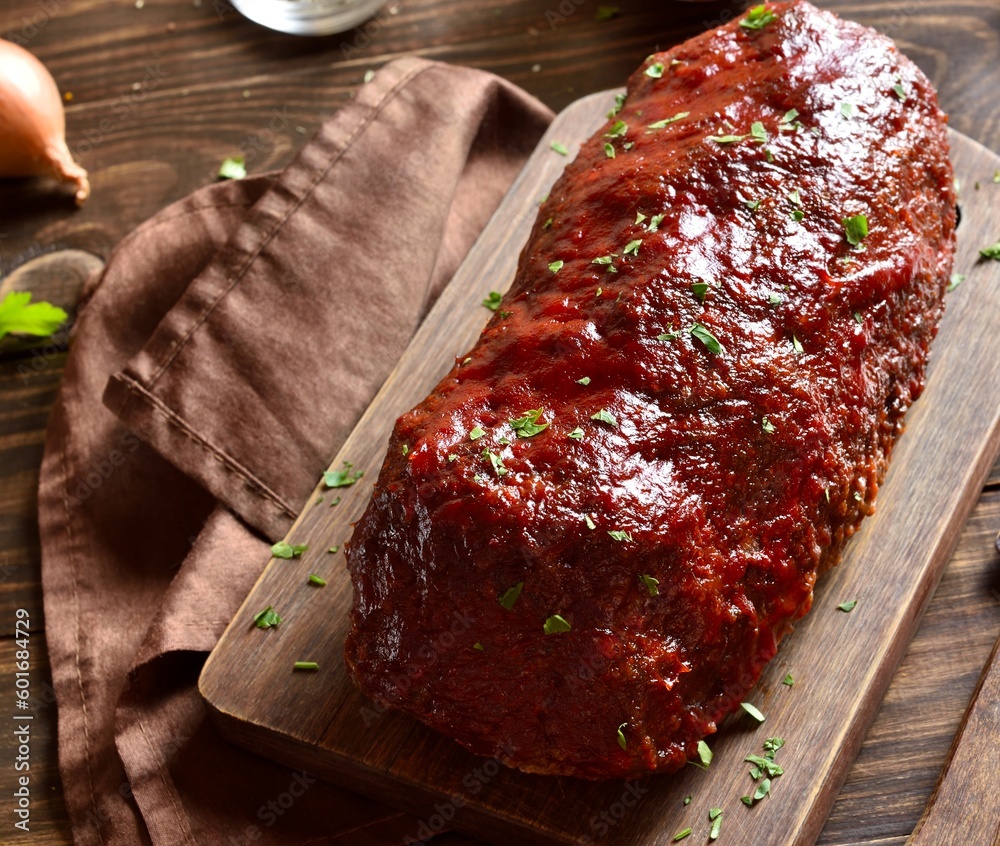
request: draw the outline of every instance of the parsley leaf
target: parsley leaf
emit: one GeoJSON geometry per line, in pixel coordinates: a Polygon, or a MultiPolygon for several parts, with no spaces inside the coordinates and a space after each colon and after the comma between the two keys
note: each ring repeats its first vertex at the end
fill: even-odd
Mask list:
{"type": "Polygon", "coordinates": [[[629,532],[618,530],[612,530],[607,532],[611,538],[619,542],[633,542],[633,539],[629,532]]]}
{"type": "Polygon", "coordinates": [[[651,233],[658,231],[659,226],[665,217],[665,212],[652,217],[646,229],[651,233]]]}
{"type": "Polygon", "coordinates": [[[703,302],[709,289],[709,284],[703,281],[691,283],[692,292],[697,299],[703,302]]]}
{"type": "Polygon", "coordinates": [[[600,22],[604,22],[609,21],[619,16],[621,12],[620,7],[606,5],[598,6],[598,9],[595,15],[595,21],[600,22]]]}
{"type": "Polygon", "coordinates": [[[793,687],[795,683],[793,676],[789,672],[784,678],[782,683],[787,686],[793,687]]]}
{"type": "Polygon", "coordinates": [[[721,831],[722,817],[722,809],[718,808],[714,808],[709,811],[709,817],[712,822],[712,825],[709,834],[709,840],[716,841],[721,831]]]}
{"type": "Polygon", "coordinates": [[[577,380],[576,379],[576,383],[583,386],[587,386],[591,383],[591,379],[588,375],[577,380]]]}
{"type": "Polygon", "coordinates": [[[501,478],[509,473],[504,465],[501,457],[498,453],[494,453],[487,447],[483,449],[482,457],[489,460],[494,471],[497,477],[501,478]]]}
{"type": "Polygon", "coordinates": [[[642,244],[642,240],[638,239],[629,242],[623,251],[623,255],[631,255],[637,257],[639,249],[642,244]]]}
{"type": "Polygon", "coordinates": [[[319,670],[319,666],[317,662],[307,661],[296,661],[293,666],[293,670],[314,671],[319,670]]]}
{"type": "Polygon", "coordinates": [[[769,434],[773,434],[776,430],[773,424],[766,415],[762,419],[762,429],[765,433],[769,434]]]}
{"type": "Polygon", "coordinates": [[[271,546],[271,553],[273,557],[288,560],[298,557],[309,548],[307,545],[292,545],[284,541],[281,541],[271,546]]]}
{"type": "Polygon", "coordinates": [[[624,722],[618,726],[617,733],[617,739],[618,743],[622,750],[627,750],[627,742],[623,732],[623,729],[629,724],[626,722],[624,722]]]}
{"type": "Polygon", "coordinates": [[[602,409],[591,416],[589,419],[605,423],[615,428],[618,428],[616,419],[610,412],[605,409],[602,409]]]}
{"type": "Polygon", "coordinates": [[[776,15],[761,4],[750,9],[746,17],[740,20],[740,26],[750,30],[761,30],[767,25],[776,20],[776,15]]]}
{"type": "Polygon", "coordinates": [[[20,334],[41,337],[49,336],[57,330],[67,318],[67,313],[62,309],[44,301],[31,303],[32,293],[24,291],[10,291],[0,304],[0,341],[8,334],[20,334]]]}
{"type": "Polygon", "coordinates": [[[1000,242],[997,243],[979,250],[981,256],[985,258],[1000,261],[1000,242]]]}
{"type": "Polygon", "coordinates": [[[557,141],[553,141],[550,146],[553,151],[562,156],[568,156],[569,152],[568,148],[563,144],[557,141]]]}
{"type": "Polygon", "coordinates": [[[651,65],[646,69],[645,74],[647,76],[654,79],[661,79],[666,68],[662,63],[658,62],[651,65]]]}
{"type": "Polygon", "coordinates": [[[795,121],[799,114],[798,110],[794,109],[789,110],[781,119],[779,124],[783,125],[788,125],[795,121]]]}
{"type": "Polygon", "coordinates": [[[589,530],[596,530],[596,524],[592,518],[589,514],[585,514],[585,523],[589,530]]]}
{"type": "Polygon", "coordinates": [[[858,603],[858,599],[854,599],[843,602],[836,607],[845,612],[850,612],[856,607],[858,603]]]}
{"type": "Polygon", "coordinates": [[[560,260],[557,260],[549,263],[548,268],[553,274],[557,274],[564,266],[564,261],[560,260]]]}
{"type": "Polygon", "coordinates": [[[218,179],[244,179],[247,175],[244,157],[238,156],[224,159],[219,168],[218,175],[218,179]]]}
{"type": "Polygon", "coordinates": [[[710,136],[708,140],[712,140],[721,145],[740,142],[749,136],[745,135],[738,135],[728,134],[730,135],[710,136]]]}
{"type": "Polygon", "coordinates": [[[741,706],[743,710],[757,721],[761,723],[765,721],[765,716],[760,710],[750,703],[742,701],[741,706]]]}
{"type": "Polygon", "coordinates": [[[627,134],[628,128],[627,123],[621,120],[617,120],[613,125],[610,131],[604,136],[610,138],[616,138],[623,137],[627,134]]]}
{"type": "Polygon", "coordinates": [[[509,421],[509,425],[513,428],[519,438],[528,438],[538,434],[548,428],[549,423],[538,424],[537,422],[543,413],[543,409],[535,409],[527,411],[521,418],[509,421]]]}
{"type": "Polygon", "coordinates": [[[585,434],[582,428],[576,427],[574,430],[568,433],[567,437],[571,439],[578,440],[583,440],[585,434]]]}
{"type": "Polygon", "coordinates": [[[866,215],[861,214],[855,216],[845,217],[842,221],[845,231],[845,235],[848,242],[851,246],[857,246],[869,233],[868,221],[866,215]]]}
{"type": "Polygon", "coordinates": [[[557,614],[549,617],[545,622],[543,626],[543,630],[546,635],[558,633],[563,633],[571,631],[571,625],[561,616],[557,614]]]}
{"type": "Polygon", "coordinates": [[[269,605],[265,609],[255,616],[254,621],[257,628],[266,629],[279,626],[283,619],[274,611],[273,606],[269,605]]]}
{"type": "Polygon", "coordinates": [[[723,347],[716,337],[703,325],[699,323],[695,323],[689,331],[691,335],[703,344],[710,353],[717,355],[723,353],[723,347]]]}
{"type": "Polygon", "coordinates": [[[710,765],[713,759],[713,753],[705,740],[699,740],[697,744],[697,749],[701,766],[707,769],[710,765]]]}
{"type": "Polygon", "coordinates": [[[484,436],[486,433],[484,429],[477,425],[469,432],[469,441],[475,441],[484,436]]]}
{"type": "Polygon", "coordinates": [[[482,300],[482,305],[492,311],[497,311],[502,301],[502,296],[499,292],[491,291],[486,299],[482,300]]]}
{"type": "Polygon", "coordinates": [[[897,97],[901,102],[905,102],[908,98],[908,93],[902,82],[902,78],[897,78],[897,84],[893,86],[893,91],[897,97]]]}
{"type": "Polygon", "coordinates": [[[763,123],[758,121],[753,123],[751,127],[751,134],[756,141],[761,144],[767,144],[768,137],[765,129],[763,123]]]}
{"type": "Polygon", "coordinates": [[[648,130],[656,130],[664,128],[670,124],[683,119],[690,115],[690,111],[685,111],[677,114],[672,117],[664,119],[648,125],[648,130]]]}
{"type": "MultiPolygon", "coordinates": [[[[966,274],[957,273],[953,273],[950,278],[949,284],[946,289],[947,293],[956,289],[966,278],[966,274]]],[[[998,251],[998,256],[1000,256],[1000,244],[997,245],[998,251]]]]}
{"type": "Polygon", "coordinates": [[[339,470],[327,471],[323,474],[324,482],[327,488],[333,488],[350,487],[363,477],[365,471],[360,471],[356,473],[352,473],[353,464],[345,460],[343,469],[339,470]]]}
{"type": "Polygon", "coordinates": [[[607,158],[612,159],[616,158],[616,153],[614,147],[609,141],[604,144],[604,150],[607,158]]]}
{"type": "Polygon", "coordinates": [[[686,838],[692,833],[692,828],[688,827],[680,831],[672,838],[673,842],[677,842],[686,838]]]}
{"type": "Polygon", "coordinates": [[[639,577],[641,582],[644,584],[648,591],[650,597],[654,597],[659,595],[659,590],[658,588],[659,580],[650,575],[644,574],[639,577]]]}
{"type": "MultiPolygon", "coordinates": [[[[605,266],[609,272],[618,272],[613,264],[613,260],[618,254],[614,254],[595,258],[592,262],[592,264],[605,266]]],[[[599,291],[598,296],[601,295],[599,291]]]]}
{"type": "Polygon", "coordinates": [[[676,340],[680,334],[672,330],[669,332],[663,333],[657,336],[657,340],[663,342],[667,342],[676,340]]]}
{"type": "Polygon", "coordinates": [[[316,574],[310,574],[308,578],[308,583],[316,586],[321,587],[326,586],[327,582],[325,579],[316,574]]]}
{"type": "Polygon", "coordinates": [[[857,113],[857,108],[853,103],[847,102],[840,103],[840,111],[843,116],[848,119],[853,119],[857,113]]]}
{"type": "Polygon", "coordinates": [[[508,611],[512,610],[520,595],[524,584],[523,582],[518,582],[516,585],[510,588],[501,595],[499,599],[499,604],[508,611]]]}

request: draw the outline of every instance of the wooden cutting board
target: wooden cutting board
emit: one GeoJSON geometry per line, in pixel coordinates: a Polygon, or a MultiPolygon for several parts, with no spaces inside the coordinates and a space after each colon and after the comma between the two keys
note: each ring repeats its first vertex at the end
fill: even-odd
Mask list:
{"type": "Polygon", "coordinates": [[[420,401],[475,340],[489,315],[480,303],[490,290],[506,290],[541,199],[568,161],[549,148],[559,140],[575,155],[578,145],[602,124],[614,92],[583,98],[558,117],[467,258],[333,463],[339,469],[346,460],[366,475],[353,487],[318,491],[288,534],[288,542],[310,547],[300,558],[271,562],[206,663],[199,686],[221,731],[234,743],[415,813],[414,841],[455,826],[494,843],[651,845],[671,843],[676,833],[692,827],[692,842],[706,842],[710,807],[723,808],[722,843],[813,844],[975,500],[1000,447],[1000,365],[996,328],[1000,323],[1000,263],[979,260],[978,249],[1000,239],[1000,218],[989,209],[1000,199],[1000,187],[992,184],[1000,158],[959,133],[952,133],[953,157],[963,187],[957,270],[969,278],[948,296],[947,313],[934,348],[927,389],[910,414],[878,503],[878,511],[851,541],[842,564],[821,580],[812,612],[787,639],[749,698],[767,717],[761,726],[745,715],[728,717],[710,743],[716,757],[707,771],[695,767],[629,784],[526,775],[475,756],[406,715],[383,711],[354,689],[341,660],[352,593],[340,548],[368,500],[394,419],[420,401]],[[739,798],[754,790],[744,757],[773,735],[787,740],[777,757],[786,774],[774,780],[770,797],[748,809],[739,798]],[[257,630],[253,617],[272,605],[284,620],[276,629],[257,630]],[[299,660],[317,661],[317,672],[292,671],[299,660]],[[310,572],[327,579],[325,588],[306,584],[310,572]],[[848,614],[838,604],[856,598],[859,604],[848,614]],[[782,684],[790,672],[795,686],[782,684]]]}

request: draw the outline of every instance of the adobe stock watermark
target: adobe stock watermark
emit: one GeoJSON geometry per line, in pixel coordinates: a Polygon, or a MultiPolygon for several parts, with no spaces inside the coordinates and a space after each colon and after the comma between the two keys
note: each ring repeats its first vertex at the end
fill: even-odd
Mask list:
{"type": "Polygon", "coordinates": [[[260,806],[256,813],[257,819],[263,824],[264,828],[254,824],[248,825],[242,833],[228,836],[227,846],[242,846],[259,842],[264,838],[265,830],[274,826],[295,804],[298,799],[302,797],[317,780],[304,771],[294,773],[287,789],[260,806]]]}
{"type": "Polygon", "coordinates": [[[394,16],[398,15],[401,9],[401,4],[389,4],[377,12],[374,17],[359,26],[352,31],[353,38],[348,42],[344,40],[340,45],[343,60],[349,60],[357,56],[373,43],[374,39],[391,20],[394,16]]]}
{"type": "Polygon", "coordinates": [[[287,106],[272,109],[271,116],[266,127],[258,132],[250,133],[241,140],[238,145],[239,153],[247,167],[261,154],[271,150],[278,135],[288,129],[291,119],[287,112],[287,106]]]}
{"type": "Polygon", "coordinates": [[[68,4],[68,0],[38,0],[35,11],[29,16],[22,15],[20,29],[9,31],[3,35],[5,39],[22,47],[26,47],[68,4]]]}
{"type": "Polygon", "coordinates": [[[147,65],[144,69],[145,73],[142,79],[132,84],[128,92],[111,102],[110,111],[113,116],[102,118],[96,126],[85,129],[80,133],[84,139],[75,146],[73,151],[75,158],[83,159],[97,147],[104,143],[108,136],[124,124],[137,106],[145,100],[148,95],[159,87],[168,74],[158,64],[154,66],[147,65]]]}

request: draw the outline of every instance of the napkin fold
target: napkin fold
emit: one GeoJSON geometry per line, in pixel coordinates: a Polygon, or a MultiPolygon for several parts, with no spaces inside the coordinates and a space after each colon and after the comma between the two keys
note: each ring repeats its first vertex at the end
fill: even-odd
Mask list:
{"type": "Polygon", "coordinates": [[[389,373],[422,319],[474,241],[553,117],[547,108],[491,74],[409,58],[390,63],[326,124],[284,172],[204,187],[146,222],[117,246],[79,318],[61,389],[48,429],[39,496],[46,631],[59,713],[59,762],[76,846],[247,844],[392,844],[413,830],[413,818],[225,744],[212,729],[195,686],[201,665],[269,559],[268,546],[285,534],[319,477],[389,373]]]}

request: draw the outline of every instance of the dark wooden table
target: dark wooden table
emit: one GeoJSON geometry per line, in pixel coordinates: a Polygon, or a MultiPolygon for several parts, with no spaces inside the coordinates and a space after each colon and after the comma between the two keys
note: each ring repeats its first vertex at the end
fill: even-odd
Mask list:
{"type": "MultiPolygon", "coordinates": [[[[325,117],[349,99],[369,69],[410,53],[485,68],[514,81],[557,110],[584,94],[620,85],[644,56],[742,12],[746,2],[679,3],[662,0],[617,0],[620,15],[598,22],[593,0],[395,0],[364,27],[336,37],[304,39],[272,33],[241,19],[224,0],[2,0],[0,35],[23,43],[47,64],[67,97],[68,142],[91,173],[94,196],[82,211],[29,181],[3,183],[0,192],[0,271],[4,277],[50,251],[74,249],[105,256],[125,233],[175,199],[213,180],[222,159],[243,152],[252,173],[284,166],[325,117]]],[[[821,844],[904,843],[930,795],[981,670],[1000,631],[1000,567],[992,541],[1000,525],[1000,464],[994,469],[821,836],[821,844]]],[[[31,612],[35,697],[51,702],[42,610],[36,492],[46,421],[59,384],[66,353],[58,343],[0,352],[0,691],[13,691],[15,610],[31,612]]],[[[1000,151],[1000,2],[994,0],[826,0],[818,4],[888,32],[935,83],[954,128],[1000,151]]],[[[54,703],[38,709],[32,750],[33,804],[31,835],[17,835],[4,798],[0,842],[71,843],[56,764],[54,703]]],[[[10,797],[14,781],[14,737],[5,731],[0,734],[0,797],[10,797]]],[[[56,278],[46,272],[45,295],[72,303],[79,277],[66,271],[56,278]]],[[[468,841],[453,834],[445,839],[452,845],[468,841]]]]}

